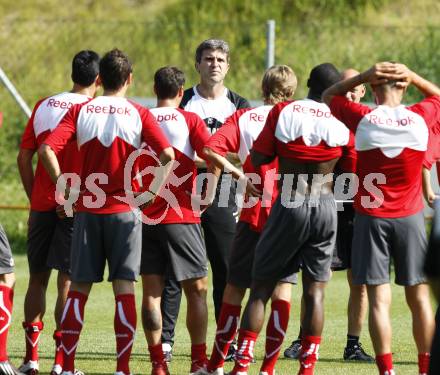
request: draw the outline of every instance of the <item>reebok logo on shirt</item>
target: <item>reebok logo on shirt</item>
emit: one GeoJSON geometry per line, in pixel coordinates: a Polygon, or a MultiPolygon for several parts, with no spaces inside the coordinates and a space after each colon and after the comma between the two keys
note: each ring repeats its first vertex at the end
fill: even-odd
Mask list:
{"type": "Polygon", "coordinates": [[[100,114],[98,113],[107,114],[119,114],[124,115],[131,116],[131,109],[127,107],[116,107],[111,105],[107,106],[103,106],[90,104],[91,105],[86,105],[86,113],[93,113],[100,114]]]}
{"type": "Polygon", "coordinates": [[[386,125],[401,126],[405,126],[413,124],[415,124],[415,119],[410,116],[407,117],[402,119],[397,118],[395,119],[387,117],[381,117],[377,115],[370,115],[370,114],[366,116],[366,117],[370,123],[377,125],[386,125]]]}

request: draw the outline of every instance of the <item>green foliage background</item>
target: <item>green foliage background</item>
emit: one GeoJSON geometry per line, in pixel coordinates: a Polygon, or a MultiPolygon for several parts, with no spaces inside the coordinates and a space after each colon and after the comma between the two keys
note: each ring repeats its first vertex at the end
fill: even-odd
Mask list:
{"type": "MultiPolygon", "coordinates": [[[[58,0],[2,0],[0,4],[0,65],[16,86],[24,98],[31,106],[41,97],[70,89],[70,64],[72,56],[81,49],[93,49],[101,53],[115,47],[125,50],[134,62],[135,82],[129,93],[133,96],[152,96],[152,77],[156,69],[164,65],[178,65],[186,72],[188,85],[195,84],[197,76],[193,68],[194,51],[199,42],[209,37],[224,38],[231,46],[231,69],[227,79],[227,85],[248,98],[258,99],[260,81],[265,65],[265,43],[266,19],[276,20],[276,62],[291,65],[300,79],[296,97],[305,96],[307,75],[314,65],[327,61],[332,62],[339,68],[354,67],[360,70],[367,68],[378,60],[400,60],[429,79],[436,81],[440,71],[440,62],[435,55],[440,49],[440,3],[434,0],[256,0],[86,0],[58,0]]],[[[4,88],[0,85],[0,109],[4,116],[4,123],[0,131],[0,181],[16,179],[15,157],[26,119],[4,88]]],[[[416,92],[409,90],[407,101],[414,101],[419,98],[416,92]]]]}

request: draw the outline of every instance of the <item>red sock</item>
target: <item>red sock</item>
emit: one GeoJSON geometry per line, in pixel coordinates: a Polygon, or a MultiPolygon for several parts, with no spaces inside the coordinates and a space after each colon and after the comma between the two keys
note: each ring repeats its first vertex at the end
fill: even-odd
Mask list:
{"type": "Polygon", "coordinates": [[[272,302],[271,309],[271,314],[266,329],[266,333],[265,356],[261,368],[261,372],[266,372],[270,375],[273,374],[275,365],[279,355],[280,351],[286,332],[289,320],[290,306],[289,302],[282,300],[277,300],[272,302]]]}
{"type": "Polygon", "coordinates": [[[114,322],[114,326],[116,338],[117,358],[117,367],[116,372],[120,371],[127,375],[130,374],[129,366],[129,362],[132,350],[136,328],[137,317],[136,312],[135,296],[132,294],[123,294],[116,297],[116,301],[114,322]]]}
{"type": "Polygon", "coordinates": [[[238,349],[236,353],[235,360],[235,366],[230,374],[233,375],[239,372],[247,372],[251,361],[252,361],[253,355],[254,346],[259,334],[254,332],[241,329],[239,331],[238,345],[238,349]]]}
{"type": "Polygon", "coordinates": [[[235,336],[239,322],[241,309],[241,306],[231,305],[227,303],[223,303],[221,309],[219,318],[217,324],[217,329],[214,343],[211,356],[208,365],[208,371],[211,372],[219,368],[223,367],[225,358],[228,352],[230,346],[235,336]]]}
{"type": "Polygon", "coordinates": [[[88,296],[82,293],[74,291],[69,291],[61,320],[62,341],[63,357],[63,371],[69,371],[74,372],[75,367],[74,365],[76,349],[78,345],[80,334],[83,326],[84,314],[84,309],[88,296]]]}
{"type": "Polygon", "coordinates": [[[7,347],[7,343],[8,333],[11,322],[13,299],[14,294],[13,290],[5,285],[0,285],[0,361],[4,361],[8,360],[7,347]]]}
{"type": "Polygon", "coordinates": [[[38,361],[38,344],[40,337],[41,332],[44,326],[43,322],[39,322],[31,323],[23,322],[22,324],[25,331],[26,347],[26,353],[25,357],[24,362],[33,361],[38,361]]]}
{"type": "Polygon", "coordinates": [[[321,336],[309,336],[305,335],[301,342],[302,347],[300,356],[299,361],[300,359],[300,369],[297,375],[314,375],[314,368],[319,356],[319,348],[321,340],[321,336]]]}
{"type": "Polygon", "coordinates": [[[150,360],[152,363],[153,367],[160,364],[164,364],[166,365],[164,358],[162,347],[162,343],[157,345],[151,346],[149,344],[148,348],[150,355],[150,360]]]}
{"type": "Polygon", "coordinates": [[[378,355],[376,357],[376,363],[378,367],[380,375],[393,375],[395,374],[393,368],[392,353],[386,353],[388,354],[378,355]]]}
{"type": "Polygon", "coordinates": [[[418,357],[419,375],[427,375],[429,371],[430,353],[420,353],[419,352],[418,357]]]}
{"type": "Polygon", "coordinates": [[[192,361],[191,368],[191,373],[196,371],[206,366],[208,362],[208,360],[206,354],[206,343],[202,343],[204,344],[191,345],[191,363],[192,361]]]}
{"type": "Polygon", "coordinates": [[[61,330],[55,330],[53,334],[53,340],[54,338],[56,348],[54,361],[54,365],[60,365],[62,369],[63,365],[63,352],[61,344],[62,340],[62,335],[61,330]]]}

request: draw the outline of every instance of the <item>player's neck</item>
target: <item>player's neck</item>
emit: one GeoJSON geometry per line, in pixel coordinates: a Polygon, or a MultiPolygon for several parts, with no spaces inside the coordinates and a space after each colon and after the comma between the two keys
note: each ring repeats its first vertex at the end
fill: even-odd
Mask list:
{"type": "Polygon", "coordinates": [[[401,94],[397,92],[390,91],[386,93],[384,93],[380,92],[376,93],[376,103],[379,105],[385,105],[391,107],[397,107],[401,105],[401,102],[402,98],[401,94]]]}
{"type": "Polygon", "coordinates": [[[210,100],[216,99],[223,96],[226,89],[224,85],[222,80],[222,82],[213,84],[202,82],[197,85],[197,91],[201,97],[210,100]]]}
{"type": "Polygon", "coordinates": [[[94,84],[91,84],[93,85],[87,87],[81,86],[77,84],[74,84],[72,89],[71,92],[72,93],[83,95],[85,95],[89,97],[93,97],[94,96],[96,92],[96,88],[94,84]]]}
{"type": "Polygon", "coordinates": [[[178,108],[180,104],[182,98],[180,97],[181,98],[165,99],[157,99],[157,103],[156,108],[165,107],[178,108]]]}

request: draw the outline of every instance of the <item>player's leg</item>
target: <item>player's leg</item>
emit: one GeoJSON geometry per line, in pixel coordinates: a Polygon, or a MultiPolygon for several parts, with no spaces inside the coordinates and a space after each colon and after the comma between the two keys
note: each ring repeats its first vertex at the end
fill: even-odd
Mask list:
{"type": "Polygon", "coordinates": [[[236,227],[236,221],[233,215],[233,210],[228,207],[216,207],[217,201],[215,201],[212,206],[207,209],[202,215],[201,222],[203,229],[207,255],[211,265],[213,289],[213,298],[215,310],[215,317],[217,322],[219,316],[222,303],[224,290],[227,282],[228,266],[228,260],[230,252],[232,248],[236,227]]]}
{"type": "Polygon", "coordinates": [[[56,328],[53,334],[53,338],[55,342],[55,350],[54,363],[52,368],[51,375],[60,375],[63,365],[62,361],[63,357],[63,351],[61,347],[61,319],[70,286],[70,266],[71,246],[73,231],[73,218],[65,218],[63,219],[57,218],[56,227],[48,255],[47,262],[47,266],[58,271],[57,282],[57,296],[54,313],[56,328]]]}
{"type": "Polygon", "coordinates": [[[392,335],[390,315],[391,297],[391,288],[389,283],[385,284],[377,285],[367,285],[369,304],[369,329],[371,338],[376,356],[376,361],[379,368],[379,373],[382,375],[388,372],[392,371],[391,339],[392,335]]]}
{"type": "Polygon", "coordinates": [[[182,292],[180,283],[171,277],[165,277],[165,284],[161,300],[162,324],[162,337],[161,335],[162,348],[166,361],[170,362],[172,358],[172,349],[174,344],[175,328],[177,321],[181,303],[182,292]]]}
{"type": "Polygon", "coordinates": [[[429,355],[435,327],[434,316],[430,300],[430,295],[424,268],[427,251],[427,243],[425,225],[423,214],[423,212],[403,218],[395,219],[395,234],[393,244],[393,254],[395,265],[396,279],[396,283],[405,287],[405,291],[406,299],[412,315],[413,327],[413,333],[418,352],[419,374],[424,374],[428,373],[429,363],[429,355]]]}
{"type": "Polygon", "coordinates": [[[33,374],[37,373],[39,369],[38,360],[38,346],[41,332],[43,329],[43,319],[46,309],[46,292],[51,272],[51,268],[47,266],[47,259],[52,240],[56,227],[57,217],[55,211],[41,212],[31,211],[29,217],[28,226],[27,251],[29,267],[29,280],[24,302],[24,318],[23,327],[25,331],[25,335],[26,353],[22,364],[19,369],[24,373],[29,374],[33,374]]]}
{"type": "Polygon", "coordinates": [[[336,238],[337,221],[336,210],[336,205],[332,194],[321,194],[319,202],[314,203],[313,201],[306,202],[310,217],[310,227],[308,239],[301,249],[301,261],[303,288],[303,294],[305,309],[305,314],[302,322],[303,334],[301,345],[300,364],[299,375],[313,375],[315,365],[318,359],[319,348],[321,341],[321,337],[324,324],[324,293],[326,285],[330,278],[331,274],[331,267],[336,238]]]}
{"type": "Polygon", "coordinates": [[[5,233],[1,225],[0,226],[0,375],[20,374],[18,371],[9,361],[7,349],[8,338],[8,334],[11,322],[15,281],[14,266],[11,249],[5,233]]]}
{"type": "Polygon", "coordinates": [[[141,313],[142,311],[142,323],[150,355],[150,360],[152,364],[152,375],[163,375],[168,374],[168,369],[162,348],[161,336],[162,330],[161,299],[164,287],[164,278],[166,273],[168,260],[167,250],[162,243],[161,238],[167,236],[162,230],[163,225],[150,226],[146,224],[142,224],[142,246],[141,271],[143,292],[141,313]]]}
{"type": "MultiPolygon", "coordinates": [[[[102,215],[103,239],[103,243],[105,250],[108,263],[109,275],[108,280],[113,283],[113,289],[115,297],[115,304],[114,327],[116,342],[116,370],[115,375],[130,375],[130,370],[129,363],[133,346],[137,322],[136,308],[134,290],[134,284],[138,277],[140,268],[142,247],[142,223],[134,212],[121,213],[106,215],[102,215]]],[[[160,300],[157,308],[160,310],[160,300]]]]}
{"type": "Polygon", "coordinates": [[[176,280],[180,281],[187,299],[187,326],[191,339],[191,366],[190,373],[194,373],[201,368],[206,368],[207,363],[206,350],[206,335],[208,314],[206,298],[207,296],[207,260],[206,251],[203,242],[201,228],[199,224],[186,223],[180,224],[165,224],[161,226],[163,233],[161,243],[169,257],[169,262],[176,280]]]}
{"type": "Polygon", "coordinates": [[[228,282],[224,291],[222,306],[218,320],[216,334],[211,356],[208,365],[208,371],[212,373],[222,368],[229,352],[230,347],[234,340],[239,323],[241,310],[241,304],[245,294],[246,289],[250,287],[252,270],[255,248],[261,233],[252,230],[248,223],[239,221],[237,225],[237,230],[235,235],[228,266],[228,282]]]}
{"type": "Polygon", "coordinates": [[[75,356],[84,322],[84,311],[93,282],[102,282],[106,259],[106,255],[103,243],[103,215],[94,214],[83,212],[75,213],[71,253],[71,283],[66,302],[61,319],[61,329],[62,335],[61,342],[61,346],[63,350],[63,371],[62,375],[71,375],[75,373],[75,356]]]}
{"type": "Polygon", "coordinates": [[[300,317],[300,325],[297,338],[296,339],[292,341],[291,345],[287,348],[286,348],[284,352],[284,356],[285,358],[297,360],[299,358],[301,351],[301,342],[303,335],[302,322],[304,318],[305,313],[304,300],[303,296],[301,296],[300,317]]]}
{"type": "Polygon", "coordinates": [[[427,374],[429,366],[429,354],[431,350],[431,346],[435,328],[435,323],[430,298],[429,286],[426,284],[419,284],[417,285],[405,287],[405,296],[412,315],[413,335],[418,350],[419,374],[427,374]]]}
{"type": "Polygon", "coordinates": [[[266,375],[270,375],[274,374],[276,362],[278,358],[284,340],[288,325],[290,310],[290,306],[292,283],[296,283],[297,278],[295,273],[288,278],[284,279],[278,283],[271,297],[271,313],[266,328],[265,355],[261,366],[260,373],[266,375]]]}
{"type": "Polygon", "coordinates": [[[206,299],[208,282],[207,277],[200,277],[202,278],[183,280],[181,282],[187,301],[187,316],[186,321],[187,327],[191,340],[191,361],[192,363],[190,373],[194,373],[199,369],[207,366],[206,345],[206,339],[208,319],[208,311],[206,299]]]}
{"type": "Polygon", "coordinates": [[[353,232],[354,212],[353,203],[346,201],[343,205],[343,210],[338,211],[338,218],[337,239],[335,252],[340,261],[339,270],[347,270],[347,279],[349,286],[349,297],[347,307],[347,342],[344,350],[343,359],[348,360],[370,362],[374,362],[374,358],[367,354],[359,341],[363,323],[365,320],[368,309],[368,302],[366,285],[354,285],[352,281],[351,258],[352,248],[353,232]]]}
{"type": "Polygon", "coordinates": [[[355,217],[354,228],[352,258],[352,266],[353,284],[358,285],[366,284],[369,304],[369,330],[376,357],[376,362],[380,374],[394,374],[391,349],[391,334],[390,309],[391,299],[390,276],[389,272],[394,230],[392,220],[374,217],[357,213],[355,217]]]}
{"type": "Polygon", "coordinates": [[[348,324],[347,337],[347,343],[344,352],[344,360],[353,360],[369,362],[373,362],[375,358],[373,358],[365,352],[359,340],[363,324],[365,320],[368,309],[368,299],[366,285],[354,285],[352,281],[352,273],[351,269],[347,269],[347,280],[350,288],[347,309],[348,324]]]}
{"type": "Polygon", "coordinates": [[[278,282],[298,269],[300,260],[297,255],[303,241],[302,234],[308,232],[308,220],[303,220],[307,213],[307,208],[302,206],[293,210],[284,208],[281,202],[281,198],[278,198],[273,207],[256,248],[252,274],[253,279],[251,289],[250,296],[243,314],[242,321],[239,332],[238,347],[234,368],[231,374],[246,374],[253,356],[254,345],[261,330],[264,320],[266,303],[270,298],[278,282]]]}

